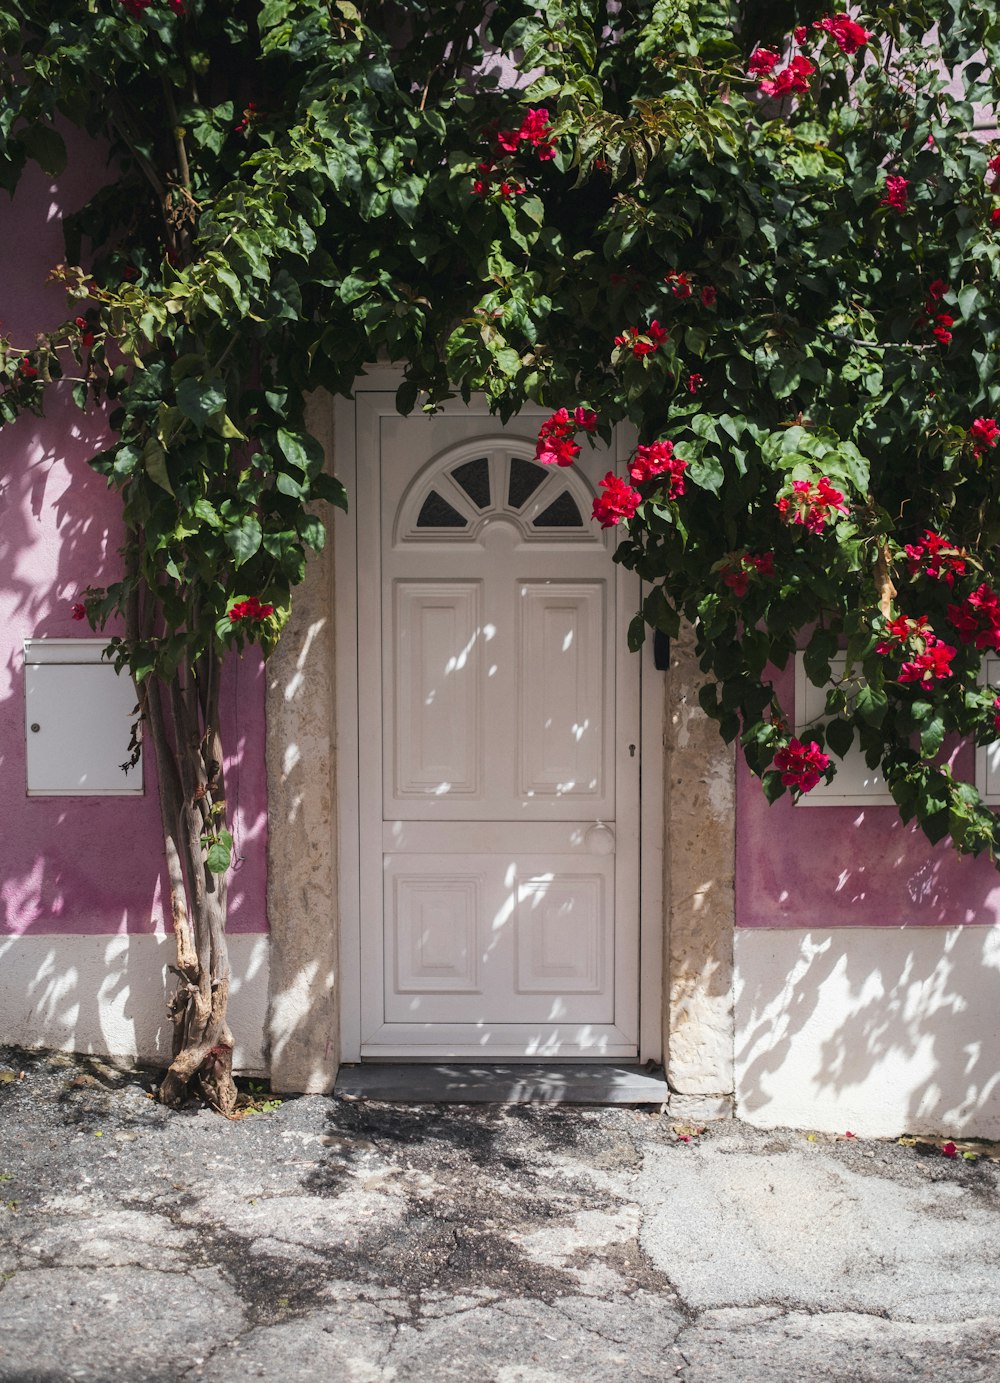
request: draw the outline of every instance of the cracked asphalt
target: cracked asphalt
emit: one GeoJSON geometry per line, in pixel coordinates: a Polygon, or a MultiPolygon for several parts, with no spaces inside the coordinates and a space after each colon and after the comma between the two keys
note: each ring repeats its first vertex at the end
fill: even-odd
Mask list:
{"type": "Polygon", "coordinates": [[[402,1106],[305,1096],[231,1123],[203,1110],[168,1112],[149,1097],[153,1076],[90,1059],[0,1049],[0,1379],[7,1383],[276,1379],[369,1383],[609,1383],[669,1379],[692,1383],[796,1383],[800,1380],[930,1380],[945,1372],[966,1382],[1000,1379],[1000,1163],[945,1158],[938,1148],[753,1129],[723,1121],[698,1134],[655,1110],[613,1108],[402,1106]]]}

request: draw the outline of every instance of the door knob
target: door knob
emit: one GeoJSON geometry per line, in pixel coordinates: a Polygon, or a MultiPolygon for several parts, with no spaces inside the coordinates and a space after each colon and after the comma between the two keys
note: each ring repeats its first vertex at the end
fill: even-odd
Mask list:
{"type": "Polygon", "coordinates": [[[585,843],[588,852],[597,855],[607,855],[613,853],[615,846],[615,838],[613,830],[603,822],[597,821],[587,831],[585,837],[585,843]]]}

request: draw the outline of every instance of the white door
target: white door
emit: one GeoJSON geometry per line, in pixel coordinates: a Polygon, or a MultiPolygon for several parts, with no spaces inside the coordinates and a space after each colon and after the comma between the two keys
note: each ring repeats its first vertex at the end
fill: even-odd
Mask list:
{"type": "Polygon", "coordinates": [[[532,459],[540,415],[523,416],[504,428],[483,409],[456,406],[432,418],[396,416],[391,395],[365,394],[358,398],[359,802],[362,1058],[635,1057],[638,1022],[639,663],[625,649],[624,621],[635,607],[635,583],[610,560],[613,543],[589,518],[597,481],[611,465],[607,452],[586,447],[572,470],[542,467],[532,459]]]}

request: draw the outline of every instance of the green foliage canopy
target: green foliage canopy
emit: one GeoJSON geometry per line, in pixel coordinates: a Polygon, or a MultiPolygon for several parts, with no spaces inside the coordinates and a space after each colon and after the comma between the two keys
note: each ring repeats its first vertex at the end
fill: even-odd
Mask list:
{"type": "Polygon", "coordinates": [[[325,528],[314,501],[347,502],[303,420],[310,391],[345,393],[372,360],[402,361],[401,412],[480,390],[505,419],[526,401],[595,411],[601,435],[624,423],[644,446],[668,440],[684,463],[681,485],[619,476],[620,559],[648,584],[632,642],[650,625],[673,634],[682,615],[695,623],[706,686],[701,703],[728,740],[738,738],[770,797],[807,789],[855,744],[884,775],[904,817],[967,851],[996,854],[1000,830],[973,787],[956,779],[942,750],[952,735],[997,739],[997,689],[980,681],[982,657],[1000,645],[997,384],[1000,162],[984,133],[997,112],[1000,14],[991,0],[890,4],[852,21],[814,5],[682,0],[499,0],[489,8],[443,0],[398,5],[320,0],[12,0],[0,16],[0,180],[13,194],[28,160],[57,175],[67,158],[62,132],[77,125],[108,158],[108,181],[68,223],[68,285],[73,315],[29,342],[0,340],[0,423],[42,405],[48,389],[65,379],[82,407],[109,400],[115,442],[91,462],[121,494],[129,542],[123,582],[87,597],[90,619],[102,623],[141,586],[152,616],[119,650],[137,676],[171,677],[182,661],[250,639],[271,646],[325,528]],[[803,645],[809,678],[828,685],[833,655],[847,653],[821,722],[796,739],[767,673],[803,645]]]}

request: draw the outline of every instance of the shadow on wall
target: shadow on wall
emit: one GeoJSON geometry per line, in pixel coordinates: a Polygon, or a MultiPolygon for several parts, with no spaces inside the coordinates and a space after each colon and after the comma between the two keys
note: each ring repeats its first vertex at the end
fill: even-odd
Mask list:
{"type": "Polygon", "coordinates": [[[781,1124],[863,1134],[939,1133],[1000,1137],[1000,932],[983,927],[847,928],[803,931],[744,931],[737,936],[737,1076],[741,1116],[769,1127],[781,1124]]]}

